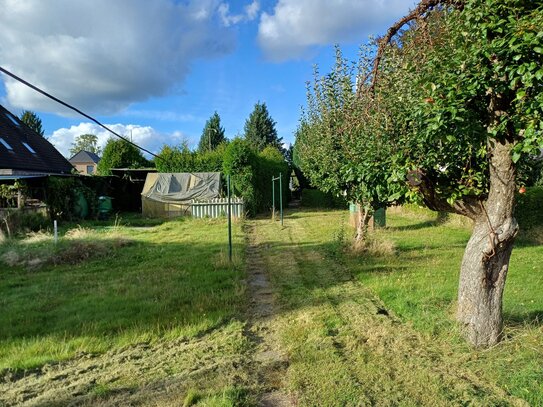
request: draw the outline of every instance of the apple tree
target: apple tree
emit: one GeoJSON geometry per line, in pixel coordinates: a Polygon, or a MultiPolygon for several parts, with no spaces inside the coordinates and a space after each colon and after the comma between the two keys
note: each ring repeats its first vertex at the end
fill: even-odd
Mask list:
{"type": "Polygon", "coordinates": [[[457,317],[469,342],[476,346],[491,346],[500,340],[503,328],[502,311],[502,298],[514,241],[519,229],[514,213],[517,171],[521,162],[543,148],[543,8],[542,2],[520,0],[474,0],[456,1],[423,0],[411,13],[389,29],[387,34],[379,43],[373,68],[367,72],[362,86],[368,84],[375,97],[385,101],[390,115],[380,117],[394,120],[398,148],[394,164],[410,188],[408,195],[415,196],[430,209],[457,213],[471,218],[475,224],[462,261],[458,295],[457,317]]]}

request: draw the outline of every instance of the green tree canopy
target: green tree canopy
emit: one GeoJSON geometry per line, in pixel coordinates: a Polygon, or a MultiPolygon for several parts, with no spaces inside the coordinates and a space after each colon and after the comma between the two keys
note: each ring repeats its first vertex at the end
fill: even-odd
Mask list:
{"type": "Polygon", "coordinates": [[[256,102],[254,109],[245,123],[244,130],[244,138],[256,151],[262,151],[266,146],[270,145],[282,150],[282,138],[279,138],[275,127],[276,123],[271,117],[265,103],[256,102]]]}
{"type": "Polygon", "coordinates": [[[126,141],[121,139],[114,139],[110,138],[107,143],[104,149],[101,160],[98,164],[98,173],[101,175],[107,175],[111,174],[111,168],[141,168],[150,164],[143,156],[139,149],[126,141]]]}
{"type": "Polygon", "coordinates": [[[24,111],[23,111],[20,117],[20,120],[24,123],[31,129],[33,130],[41,136],[43,137],[44,135],[44,131],[42,127],[42,123],[41,119],[37,116],[37,114],[31,111],[26,110],[24,111]]]}
{"type": "Polygon", "coordinates": [[[70,153],[72,156],[76,154],[80,151],[86,151],[94,153],[100,156],[101,152],[101,148],[97,145],[98,139],[97,135],[89,134],[83,134],[76,137],[70,149],[70,153]]]}
{"type": "Polygon", "coordinates": [[[219,113],[215,112],[206,123],[203,130],[198,146],[198,151],[203,152],[215,150],[220,144],[226,141],[224,128],[220,125],[220,118],[219,113]]]}
{"type": "MultiPolygon", "coordinates": [[[[353,66],[343,59],[340,50],[336,48],[336,63],[332,72],[321,78],[316,70],[313,84],[308,90],[308,106],[296,134],[296,140],[294,153],[297,163],[313,185],[336,196],[344,196],[347,200],[358,204],[360,209],[359,223],[357,228],[356,241],[362,245],[365,236],[368,223],[373,211],[399,201],[405,188],[402,184],[391,182],[395,175],[392,164],[395,132],[385,131],[378,119],[382,112],[373,97],[369,95],[362,95],[356,91],[353,78],[357,77],[353,66]]],[[[361,68],[370,69],[372,50],[364,48],[365,52],[359,64],[361,68]]]]}

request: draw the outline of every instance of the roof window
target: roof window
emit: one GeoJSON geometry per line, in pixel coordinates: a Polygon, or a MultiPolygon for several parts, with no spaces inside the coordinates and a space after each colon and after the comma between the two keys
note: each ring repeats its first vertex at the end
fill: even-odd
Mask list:
{"type": "Polygon", "coordinates": [[[33,154],[36,154],[35,150],[27,143],[26,142],[22,142],[22,143],[27,149],[28,150],[33,154]]]}
{"type": "Polygon", "coordinates": [[[1,144],[7,149],[11,151],[14,149],[2,138],[0,138],[0,144],[1,144]]]}
{"type": "Polygon", "coordinates": [[[13,124],[17,126],[17,127],[21,125],[20,124],[17,120],[12,114],[8,112],[9,113],[6,113],[7,118],[11,120],[13,124]]]}

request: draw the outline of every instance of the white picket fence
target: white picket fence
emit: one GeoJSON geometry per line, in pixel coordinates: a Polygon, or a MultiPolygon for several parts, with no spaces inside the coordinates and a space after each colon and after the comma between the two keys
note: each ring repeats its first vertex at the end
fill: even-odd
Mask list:
{"type": "MultiPolygon", "coordinates": [[[[227,216],[228,210],[228,198],[215,198],[208,200],[191,200],[190,209],[192,217],[201,218],[207,217],[214,218],[223,216],[227,216]]],[[[232,217],[240,217],[244,215],[244,203],[242,198],[232,197],[231,200],[231,211],[232,217]]]]}

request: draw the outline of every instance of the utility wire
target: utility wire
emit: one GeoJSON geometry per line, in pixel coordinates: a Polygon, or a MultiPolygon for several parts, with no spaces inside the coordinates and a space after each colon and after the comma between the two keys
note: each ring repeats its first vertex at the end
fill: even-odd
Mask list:
{"type": "Polygon", "coordinates": [[[94,118],[73,106],[61,100],[30,83],[12,73],[4,68],[0,66],[0,72],[5,74],[20,82],[41,94],[68,108],[78,113],[88,119],[92,121],[104,129],[109,132],[128,143],[134,146],[139,149],[148,153],[152,156],[159,159],[163,160],[163,158],[140,146],[136,144],[130,140],[122,136],[106,126],[94,118]]]}

